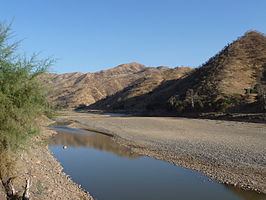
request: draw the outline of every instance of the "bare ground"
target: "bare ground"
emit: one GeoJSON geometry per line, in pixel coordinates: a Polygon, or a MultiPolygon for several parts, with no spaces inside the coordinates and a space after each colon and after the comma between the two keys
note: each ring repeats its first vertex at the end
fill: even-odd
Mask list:
{"type": "Polygon", "coordinates": [[[266,125],[253,123],[225,121],[201,119],[174,118],[166,117],[110,117],[105,115],[101,115],[82,113],[67,112],[62,114],[60,118],[66,120],[76,120],[73,126],[101,132],[114,135],[116,140],[121,144],[129,146],[136,152],[156,158],[168,161],[184,167],[200,171],[222,183],[231,184],[246,189],[255,190],[259,192],[266,193],[266,125]]]}
{"type": "MultiPolygon", "coordinates": [[[[20,156],[21,162],[20,169],[21,173],[15,178],[13,182],[15,189],[19,191],[23,190],[24,185],[26,179],[30,178],[32,182],[32,186],[30,188],[30,194],[31,200],[93,200],[93,198],[86,192],[80,189],[79,185],[75,184],[66,174],[62,172],[62,167],[51,154],[46,143],[46,139],[56,133],[53,131],[49,130],[45,127],[43,127],[40,135],[33,140],[29,148],[25,151],[21,152],[20,156]]],[[[0,199],[6,199],[3,187],[1,184],[0,189],[0,199]]]]}

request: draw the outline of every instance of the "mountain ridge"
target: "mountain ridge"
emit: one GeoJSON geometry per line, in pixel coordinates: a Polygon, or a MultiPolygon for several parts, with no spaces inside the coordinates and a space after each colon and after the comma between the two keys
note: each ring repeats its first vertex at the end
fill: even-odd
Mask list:
{"type": "Polygon", "coordinates": [[[71,107],[87,106],[88,109],[121,110],[136,112],[156,111],[173,112],[194,112],[225,111],[232,107],[247,105],[251,106],[259,102],[264,104],[265,99],[263,95],[266,90],[266,48],[266,39],[265,34],[254,31],[249,31],[239,38],[226,46],[198,68],[181,67],[171,68],[161,66],[154,68],[149,67],[135,62],[126,64],[119,65],[113,68],[93,73],[69,73],[61,75],[49,74],[50,78],[49,82],[53,84],[55,89],[58,91],[51,95],[52,99],[58,105],[63,105],[71,107]]]}
{"type": "MultiPolygon", "coordinates": [[[[159,86],[150,91],[149,95],[141,95],[137,97],[127,98],[127,99],[118,97],[133,90],[130,88],[126,89],[127,91],[122,92],[95,103],[89,108],[112,109],[110,110],[123,109],[133,111],[152,111],[159,110],[181,112],[189,112],[224,111],[231,107],[243,104],[250,104],[258,101],[258,92],[251,94],[246,94],[246,90],[256,90],[257,85],[264,87],[266,78],[266,38],[264,34],[254,31],[249,31],[239,38],[223,48],[222,50],[212,57],[205,63],[179,78],[165,81],[159,86]]],[[[141,89],[141,87],[135,86],[135,90],[141,89]]]]}
{"type": "Polygon", "coordinates": [[[155,76],[169,69],[166,67],[161,67],[155,68],[151,67],[147,67],[141,64],[133,62],[133,63],[123,64],[113,68],[107,70],[103,70],[93,73],[82,73],[78,72],[61,74],[53,74],[55,73],[46,74],[41,78],[52,87],[55,88],[53,92],[49,94],[50,97],[56,106],[65,107],[76,107],[81,105],[86,106],[91,104],[115,93],[130,85],[137,80],[144,77],[155,76]]]}
{"type": "MultiPolygon", "coordinates": [[[[195,98],[200,103],[204,101],[205,109],[214,110],[221,105],[212,105],[208,106],[207,104],[219,104],[218,100],[225,101],[225,98],[230,98],[234,96],[237,98],[244,98],[247,89],[253,89],[258,84],[265,84],[261,81],[262,75],[266,69],[266,38],[264,34],[254,31],[250,31],[243,36],[226,46],[219,52],[200,67],[195,70],[190,76],[180,82],[175,95],[170,99],[170,103],[173,107],[177,106],[175,104],[190,98],[188,94],[189,90],[193,90],[195,98]]],[[[224,102],[219,102],[223,104],[224,102]]]]}

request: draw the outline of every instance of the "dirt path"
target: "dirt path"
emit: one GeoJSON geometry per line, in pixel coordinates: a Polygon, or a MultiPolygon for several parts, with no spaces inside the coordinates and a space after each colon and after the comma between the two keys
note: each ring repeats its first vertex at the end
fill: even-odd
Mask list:
{"type": "Polygon", "coordinates": [[[111,117],[103,115],[67,112],[62,115],[60,119],[71,120],[76,120],[75,126],[86,128],[114,135],[116,140],[121,143],[129,146],[135,151],[139,153],[172,162],[181,166],[200,171],[213,178],[221,182],[238,186],[247,189],[251,189],[266,193],[266,124],[260,124],[200,119],[149,117],[111,117]]]}

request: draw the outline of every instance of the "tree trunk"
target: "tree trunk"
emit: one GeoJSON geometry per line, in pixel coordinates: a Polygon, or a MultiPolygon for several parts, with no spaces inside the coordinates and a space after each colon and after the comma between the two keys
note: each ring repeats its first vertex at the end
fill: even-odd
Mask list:
{"type": "Polygon", "coordinates": [[[28,179],[27,178],[26,183],[23,195],[22,199],[25,200],[30,200],[30,195],[29,190],[31,185],[31,181],[32,180],[28,179]]]}
{"type": "Polygon", "coordinates": [[[1,180],[5,190],[7,198],[7,200],[30,200],[30,194],[29,190],[31,185],[31,183],[30,179],[28,179],[26,180],[26,184],[24,188],[23,196],[21,197],[19,196],[17,190],[16,192],[14,185],[13,187],[12,180],[15,178],[10,178],[6,181],[1,180]]]}

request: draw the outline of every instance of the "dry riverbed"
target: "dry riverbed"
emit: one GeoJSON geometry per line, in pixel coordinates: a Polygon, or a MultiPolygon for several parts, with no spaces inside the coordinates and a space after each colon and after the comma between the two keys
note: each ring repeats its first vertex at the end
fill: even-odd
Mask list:
{"type": "MultiPolygon", "coordinates": [[[[187,168],[197,170],[223,183],[231,184],[246,189],[255,190],[259,192],[266,193],[266,124],[260,124],[200,119],[173,118],[167,117],[113,117],[106,115],[101,115],[85,113],[67,112],[62,112],[58,119],[71,122],[69,126],[96,131],[112,135],[116,141],[131,148],[135,152],[153,157],[159,159],[168,161],[187,168]]],[[[14,180],[14,184],[17,190],[22,190],[25,180],[30,177],[33,182],[30,191],[32,200],[42,199],[45,200],[57,199],[68,200],[86,200],[93,199],[89,194],[83,191],[62,172],[62,167],[51,154],[45,141],[55,133],[55,132],[44,127],[41,132],[41,135],[34,139],[28,150],[21,153],[21,157],[23,164],[20,176],[14,180]]],[[[0,187],[0,199],[6,199],[2,188],[0,187]]]]}
{"type": "MultiPolygon", "coordinates": [[[[79,188],[79,186],[72,181],[66,174],[62,172],[62,167],[51,154],[49,150],[48,151],[47,139],[57,133],[45,127],[43,127],[39,136],[33,139],[29,148],[27,151],[21,152],[20,157],[21,161],[22,161],[19,167],[20,173],[18,177],[13,180],[13,183],[16,190],[22,191],[25,184],[26,179],[30,178],[32,182],[30,189],[30,194],[31,200],[93,200],[93,198],[87,193],[79,188]]],[[[5,195],[4,190],[1,185],[0,190],[0,199],[6,199],[5,195]]],[[[46,125],[50,123],[48,121],[46,118],[46,125]]]]}
{"type": "Polygon", "coordinates": [[[107,115],[102,115],[83,113],[65,112],[59,117],[63,120],[75,120],[71,126],[105,133],[113,135],[116,141],[122,144],[130,147],[133,151],[159,159],[168,161],[184,167],[200,171],[209,176],[223,183],[230,184],[246,189],[255,190],[259,192],[266,193],[266,124],[261,124],[226,121],[199,119],[173,118],[167,117],[111,117],[107,115]]]}

